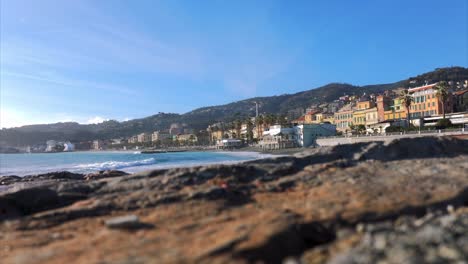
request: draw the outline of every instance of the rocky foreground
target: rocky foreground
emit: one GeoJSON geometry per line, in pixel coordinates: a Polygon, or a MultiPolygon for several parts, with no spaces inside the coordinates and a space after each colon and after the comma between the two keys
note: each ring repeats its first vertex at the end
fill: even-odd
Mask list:
{"type": "Polygon", "coordinates": [[[446,138],[417,138],[394,141],[387,145],[380,143],[367,143],[308,150],[296,155],[255,161],[226,166],[221,165],[153,171],[131,175],[116,171],[84,175],[64,172],[18,178],[13,176],[0,177],[0,263],[262,263],[468,263],[468,141],[446,138]]]}

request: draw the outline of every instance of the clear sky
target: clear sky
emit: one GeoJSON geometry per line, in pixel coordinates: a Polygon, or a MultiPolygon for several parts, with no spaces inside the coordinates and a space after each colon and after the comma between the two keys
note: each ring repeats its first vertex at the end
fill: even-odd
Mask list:
{"type": "Polygon", "coordinates": [[[160,112],[183,113],[202,106],[223,104],[244,98],[292,93],[317,87],[330,82],[344,82],[360,85],[392,82],[445,66],[468,66],[468,5],[466,0],[391,0],[255,1],[141,0],[135,1],[101,0],[97,1],[1,0],[0,92],[1,128],[27,124],[66,121],[89,123],[110,119],[122,120],[147,116],[160,112]]]}

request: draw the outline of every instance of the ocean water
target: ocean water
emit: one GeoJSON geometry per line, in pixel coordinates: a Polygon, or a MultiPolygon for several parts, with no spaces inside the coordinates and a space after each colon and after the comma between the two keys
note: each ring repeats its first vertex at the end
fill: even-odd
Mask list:
{"type": "Polygon", "coordinates": [[[109,169],[122,170],[128,172],[135,172],[160,168],[183,167],[193,166],[207,164],[230,164],[244,161],[271,157],[272,155],[253,152],[188,152],[145,154],[138,152],[104,152],[85,152],[51,153],[17,154],[0,154],[0,176],[9,175],[16,175],[20,176],[51,172],[60,171],[67,171],[81,173],[86,173],[109,169]]]}

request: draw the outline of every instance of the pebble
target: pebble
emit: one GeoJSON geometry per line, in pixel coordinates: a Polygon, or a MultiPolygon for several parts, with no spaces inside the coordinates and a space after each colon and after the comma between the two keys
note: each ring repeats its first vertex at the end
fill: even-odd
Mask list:
{"type": "Polygon", "coordinates": [[[454,211],[454,206],[452,205],[448,205],[447,207],[447,211],[450,213],[454,213],[455,209],[454,211]]]}
{"type": "Polygon", "coordinates": [[[448,259],[455,260],[459,258],[460,256],[458,252],[455,249],[445,246],[446,245],[442,245],[438,247],[438,252],[441,257],[448,259]]]}
{"type": "Polygon", "coordinates": [[[127,215],[125,216],[115,217],[107,220],[105,221],[105,225],[109,228],[124,228],[122,229],[129,228],[134,228],[140,226],[141,224],[137,215],[127,215]]]}

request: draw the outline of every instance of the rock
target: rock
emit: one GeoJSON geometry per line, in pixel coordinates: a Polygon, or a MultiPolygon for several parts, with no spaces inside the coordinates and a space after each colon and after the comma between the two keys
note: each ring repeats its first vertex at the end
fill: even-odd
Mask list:
{"type": "Polygon", "coordinates": [[[13,175],[9,176],[0,176],[0,185],[7,185],[12,184],[21,180],[21,177],[13,175]]]}
{"type": "Polygon", "coordinates": [[[0,199],[0,218],[7,221],[0,221],[0,258],[3,263],[15,263],[21,256],[30,263],[79,263],[146,263],[156,259],[161,263],[247,263],[251,262],[280,263],[299,260],[303,263],[461,263],[468,258],[468,177],[468,150],[466,141],[443,138],[423,138],[415,140],[399,140],[389,143],[363,143],[305,150],[298,155],[253,161],[232,165],[216,165],[148,171],[130,175],[117,171],[106,171],[85,175],[63,172],[4,179],[8,185],[1,186],[0,199]],[[54,251],[47,259],[28,257],[54,251]],[[135,232],[109,232],[101,228],[131,230],[135,232]],[[140,221],[136,215],[143,217],[151,225],[140,221]],[[2,250],[2,245],[8,245],[8,250],[2,250]]]}
{"type": "Polygon", "coordinates": [[[86,180],[95,180],[105,178],[117,177],[122,176],[128,175],[128,173],[122,171],[114,170],[106,170],[104,171],[100,171],[96,173],[90,173],[85,175],[84,178],[86,180]]]}

